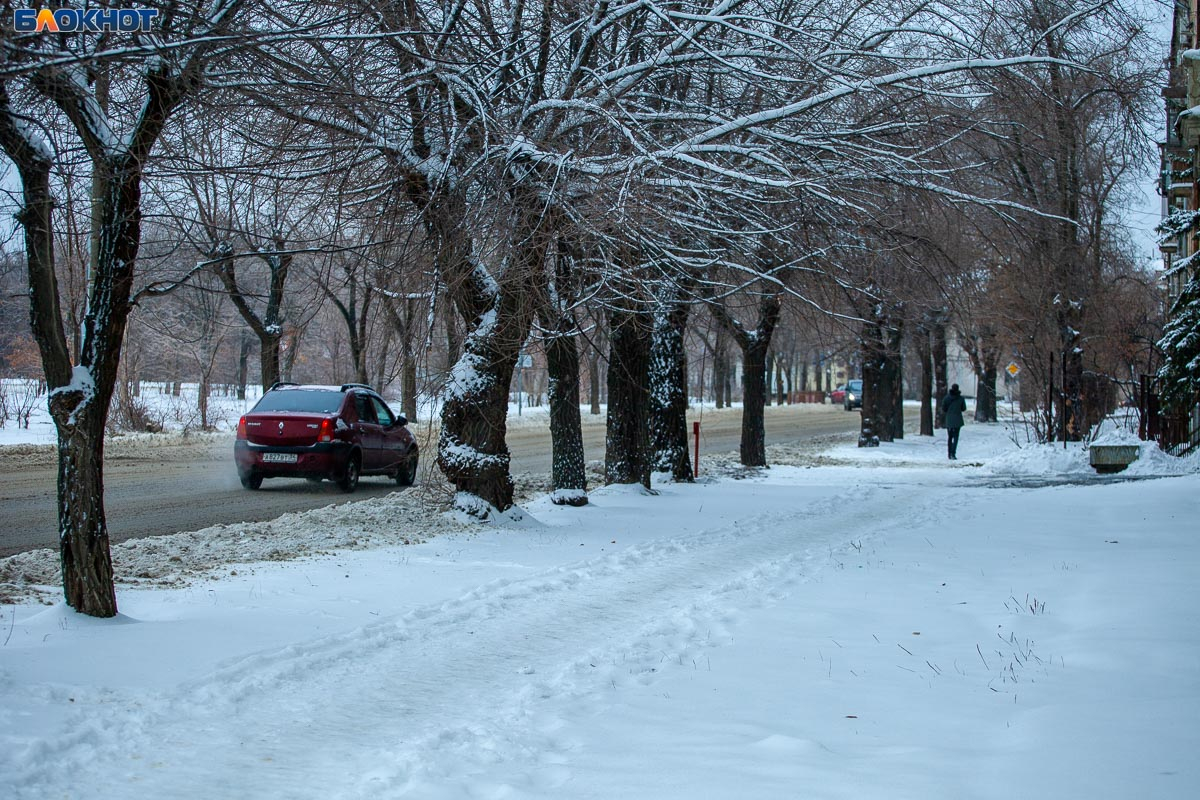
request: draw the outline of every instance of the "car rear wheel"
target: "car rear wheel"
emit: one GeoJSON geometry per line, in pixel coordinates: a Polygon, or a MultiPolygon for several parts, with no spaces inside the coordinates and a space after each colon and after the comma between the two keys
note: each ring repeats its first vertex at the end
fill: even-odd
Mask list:
{"type": "Polygon", "coordinates": [[[245,489],[252,490],[257,490],[261,487],[263,480],[263,476],[257,472],[239,473],[240,482],[245,489]]]}
{"type": "Polygon", "coordinates": [[[398,486],[411,486],[415,482],[418,466],[418,454],[413,454],[410,458],[406,459],[399,467],[394,477],[398,486]]]}
{"type": "Polygon", "coordinates": [[[361,470],[358,456],[354,455],[349,458],[343,475],[337,479],[337,484],[340,489],[347,493],[353,492],[357,488],[361,470]]]}

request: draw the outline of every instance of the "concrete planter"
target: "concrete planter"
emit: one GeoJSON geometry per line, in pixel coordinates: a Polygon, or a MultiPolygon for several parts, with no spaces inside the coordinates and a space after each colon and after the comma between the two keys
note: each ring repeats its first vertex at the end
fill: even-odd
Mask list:
{"type": "Polygon", "coordinates": [[[1121,471],[1138,458],[1140,447],[1136,445],[1092,445],[1089,449],[1089,463],[1098,473],[1115,473],[1121,471]]]}

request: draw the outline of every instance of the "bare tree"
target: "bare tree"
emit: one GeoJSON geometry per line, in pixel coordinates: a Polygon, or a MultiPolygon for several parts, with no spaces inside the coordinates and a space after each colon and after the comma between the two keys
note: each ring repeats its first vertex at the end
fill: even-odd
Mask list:
{"type": "Polygon", "coordinates": [[[33,326],[50,392],[49,406],[59,439],[58,487],[62,569],[66,603],[80,612],[105,618],[117,612],[103,497],[103,433],[118,370],[140,242],[142,182],[147,160],[171,116],[203,88],[206,67],[217,56],[241,3],[237,0],[218,0],[201,9],[173,5],[154,35],[116,44],[110,38],[60,37],[49,34],[5,35],[6,58],[0,76],[0,144],[20,174],[23,194],[18,220],[24,232],[33,326]],[[56,156],[40,126],[53,117],[55,125],[64,122],[85,150],[91,166],[94,198],[90,291],[77,364],[63,328],[54,251],[52,172],[56,156]],[[103,81],[88,80],[96,69],[105,73],[103,81]]]}

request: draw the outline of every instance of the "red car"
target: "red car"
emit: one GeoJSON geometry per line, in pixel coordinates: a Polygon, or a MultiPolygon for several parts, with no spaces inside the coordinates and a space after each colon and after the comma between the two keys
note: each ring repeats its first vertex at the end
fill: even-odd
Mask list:
{"type": "Polygon", "coordinates": [[[830,393],[830,400],[831,404],[844,404],[846,393],[846,384],[840,385],[830,393]]]}
{"type": "Polygon", "coordinates": [[[265,393],[253,409],[239,420],[234,453],[239,478],[246,489],[257,490],[265,478],[286,477],[305,478],[314,482],[330,479],[346,492],[353,492],[362,475],[387,475],[403,486],[411,485],[416,478],[419,450],[404,416],[395,416],[382,398],[367,385],[345,384],[340,387],[278,383],[265,393]]]}

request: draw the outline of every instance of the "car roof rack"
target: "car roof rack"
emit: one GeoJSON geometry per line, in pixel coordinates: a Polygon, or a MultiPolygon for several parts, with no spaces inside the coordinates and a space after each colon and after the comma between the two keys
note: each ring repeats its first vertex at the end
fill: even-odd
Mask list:
{"type": "Polygon", "coordinates": [[[344,392],[352,388],[360,388],[374,391],[373,387],[367,384],[359,383],[345,383],[341,385],[340,390],[344,392]]]}
{"type": "Polygon", "coordinates": [[[290,381],[277,381],[271,386],[269,390],[274,390],[278,388],[290,386],[299,386],[300,384],[290,381]]]}

